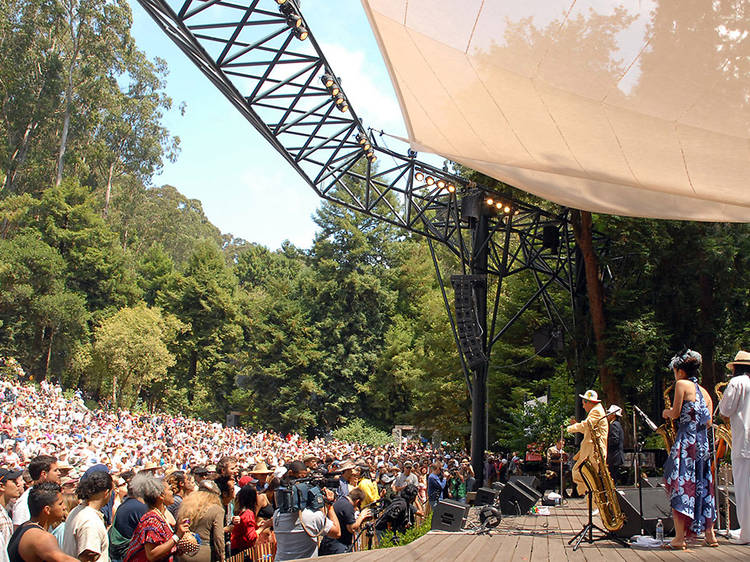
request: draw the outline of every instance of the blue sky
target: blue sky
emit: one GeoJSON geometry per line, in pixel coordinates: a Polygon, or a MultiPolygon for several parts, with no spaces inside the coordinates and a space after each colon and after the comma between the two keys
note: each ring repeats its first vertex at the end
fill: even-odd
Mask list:
{"type": "MultiPolygon", "coordinates": [[[[286,239],[300,247],[310,247],[316,228],[311,218],[320,201],[306,183],[208,81],[156,25],[135,0],[130,0],[134,21],[132,33],[139,47],[152,59],[157,56],[166,60],[170,69],[166,91],[174,103],[164,122],[170,132],[181,138],[181,153],[175,163],[166,162],[162,173],[153,179],[155,185],[172,184],[187,196],[201,200],[207,217],[224,232],[274,248],[286,239]],[[183,116],[178,109],[183,101],[187,108],[183,116]]],[[[367,126],[405,137],[405,127],[387,71],[361,4],[358,0],[302,0],[300,7],[313,33],[323,49],[357,113],[367,126]]],[[[407,148],[392,141],[387,141],[389,147],[402,151],[407,148]]]]}

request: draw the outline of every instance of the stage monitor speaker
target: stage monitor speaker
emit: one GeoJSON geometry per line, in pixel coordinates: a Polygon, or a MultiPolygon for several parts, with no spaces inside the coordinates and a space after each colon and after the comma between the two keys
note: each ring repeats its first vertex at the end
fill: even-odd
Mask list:
{"type": "MultiPolygon", "coordinates": [[[[735,495],[735,487],[730,485],[728,488],[729,490],[729,513],[730,529],[735,530],[740,528],[737,517],[735,495]]],[[[721,523],[721,527],[725,528],[726,526],[724,517],[726,517],[725,513],[726,497],[726,486],[718,486],[718,493],[717,502],[722,516],[721,523]]]]}
{"type": "Polygon", "coordinates": [[[528,513],[531,508],[538,501],[539,497],[530,494],[517,483],[510,482],[505,485],[500,493],[499,500],[500,508],[502,515],[524,515],[528,513]]]}
{"type": "Polygon", "coordinates": [[[474,506],[490,505],[494,504],[497,497],[500,492],[496,489],[492,488],[482,487],[477,490],[476,496],[474,502],[474,506]]]}
{"type": "Polygon", "coordinates": [[[540,481],[538,477],[533,475],[513,475],[509,477],[509,482],[523,482],[531,488],[538,490],[540,487],[540,481]]]}
{"type": "Polygon", "coordinates": [[[537,501],[542,498],[542,493],[538,489],[531,486],[524,480],[519,480],[513,483],[523,490],[528,494],[536,499],[537,501]]]}
{"type": "Polygon", "coordinates": [[[640,534],[642,529],[646,535],[654,536],[657,522],[660,518],[663,523],[665,536],[673,532],[674,524],[671,513],[671,508],[668,497],[662,487],[642,487],[643,515],[642,520],[639,508],[639,492],[637,487],[622,487],[617,490],[621,510],[626,519],[622,528],[615,533],[618,537],[627,538],[640,534]]]}
{"type": "Polygon", "coordinates": [[[226,415],[226,427],[239,427],[240,425],[240,419],[239,415],[233,414],[232,415],[231,413],[226,415]]]}
{"type": "Polygon", "coordinates": [[[455,532],[461,531],[464,525],[468,512],[468,505],[452,500],[440,500],[433,511],[431,530],[437,530],[455,532]]]}

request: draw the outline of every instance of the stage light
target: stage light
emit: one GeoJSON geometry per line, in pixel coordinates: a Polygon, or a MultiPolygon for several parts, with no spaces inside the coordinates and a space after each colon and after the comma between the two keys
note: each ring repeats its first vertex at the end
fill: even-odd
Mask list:
{"type": "Polygon", "coordinates": [[[491,198],[487,198],[486,200],[486,204],[492,206],[494,204],[494,200],[491,198]]]}
{"type": "Polygon", "coordinates": [[[502,209],[503,205],[504,204],[500,201],[498,201],[495,206],[498,210],[502,209]]]}
{"type": "Polygon", "coordinates": [[[302,41],[306,40],[309,34],[308,30],[303,26],[298,26],[300,27],[295,27],[293,28],[293,32],[298,39],[302,41]]]}
{"type": "Polygon", "coordinates": [[[328,89],[332,96],[337,96],[340,92],[340,88],[336,82],[335,78],[329,74],[324,74],[321,78],[321,80],[327,89],[328,89]]]}
{"type": "Polygon", "coordinates": [[[364,145],[368,144],[368,140],[366,135],[363,133],[359,133],[356,135],[356,139],[359,145],[364,145]]]}
{"type": "Polygon", "coordinates": [[[516,215],[520,214],[520,210],[515,210],[514,215],[514,216],[518,216],[516,215]]]}
{"type": "Polygon", "coordinates": [[[277,4],[281,5],[286,3],[287,0],[276,0],[277,4]]]}
{"type": "Polygon", "coordinates": [[[430,176],[428,176],[427,175],[426,180],[427,185],[433,185],[435,182],[434,178],[430,176]]]}
{"type": "Polygon", "coordinates": [[[335,106],[342,112],[347,112],[349,108],[347,103],[345,103],[335,106]]]}
{"type": "Polygon", "coordinates": [[[510,213],[511,209],[509,206],[505,206],[504,209],[503,209],[506,214],[510,213]]]}
{"type": "Polygon", "coordinates": [[[447,187],[447,188],[450,193],[454,193],[456,188],[455,187],[454,185],[450,184],[447,187]]]}
{"type": "Polygon", "coordinates": [[[417,171],[414,176],[416,180],[420,182],[424,180],[424,173],[420,171],[417,171]]]}
{"type": "Polygon", "coordinates": [[[344,95],[340,93],[333,97],[334,98],[336,105],[340,105],[344,104],[346,100],[344,95]]]}
{"type": "Polygon", "coordinates": [[[442,189],[446,186],[446,182],[444,180],[440,179],[439,179],[436,184],[438,188],[442,189]]]}

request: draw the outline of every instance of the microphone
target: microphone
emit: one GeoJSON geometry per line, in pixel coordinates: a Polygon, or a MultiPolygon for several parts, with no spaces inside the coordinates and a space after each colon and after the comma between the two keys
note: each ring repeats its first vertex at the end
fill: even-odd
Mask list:
{"type": "Polygon", "coordinates": [[[651,430],[655,432],[658,428],[654,422],[636,405],[633,406],[635,410],[642,418],[646,424],[651,430]]]}

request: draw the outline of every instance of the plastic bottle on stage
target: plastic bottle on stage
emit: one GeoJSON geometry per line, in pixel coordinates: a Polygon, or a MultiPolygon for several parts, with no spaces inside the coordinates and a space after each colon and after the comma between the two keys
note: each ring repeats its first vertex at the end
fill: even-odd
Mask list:
{"type": "Polygon", "coordinates": [[[664,528],[663,523],[661,519],[658,519],[656,526],[655,537],[655,539],[659,541],[663,541],[664,539],[664,528]]]}

